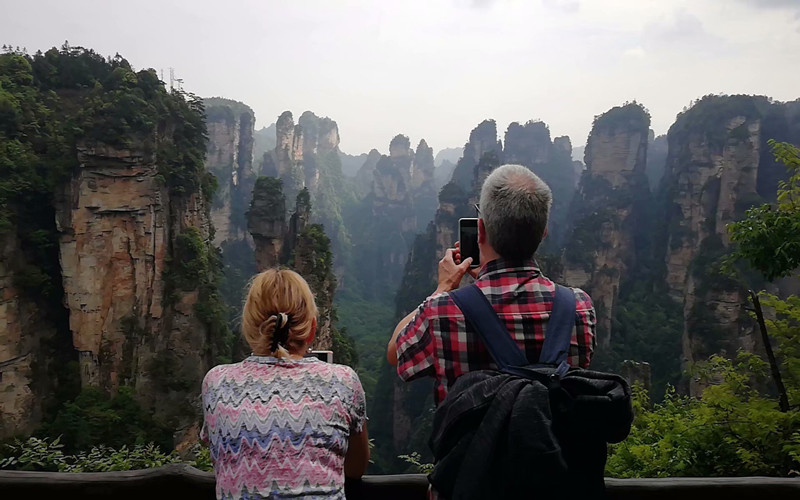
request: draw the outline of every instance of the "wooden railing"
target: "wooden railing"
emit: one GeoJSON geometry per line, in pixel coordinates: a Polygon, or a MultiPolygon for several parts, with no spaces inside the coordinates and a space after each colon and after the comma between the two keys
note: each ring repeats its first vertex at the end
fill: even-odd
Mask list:
{"type": "MultiPolygon", "coordinates": [[[[0,491],[2,498],[29,500],[44,498],[62,499],[77,498],[86,499],[141,500],[182,499],[213,500],[215,496],[215,481],[212,473],[204,472],[187,465],[169,465],[164,467],[142,470],[101,473],[72,473],[0,471],[0,491]]],[[[759,500],[766,499],[785,500],[800,499],[800,478],[743,477],[739,478],[674,478],[652,479],[606,479],[607,496],[610,500],[661,499],[695,500],[759,500]]],[[[366,476],[361,480],[348,482],[346,488],[348,500],[371,499],[385,500],[426,498],[427,480],[421,473],[400,475],[366,476]]],[[[570,498],[566,485],[564,499],[570,498]]]]}

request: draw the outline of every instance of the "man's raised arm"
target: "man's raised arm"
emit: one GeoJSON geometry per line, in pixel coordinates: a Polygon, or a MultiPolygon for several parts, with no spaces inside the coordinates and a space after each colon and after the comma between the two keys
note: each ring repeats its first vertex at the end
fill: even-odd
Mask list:
{"type": "MultiPolygon", "coordinates": [[[[458,242],[456,248],[449,248],[438,264],[438,285],[432,296],[451,291],[458,287],[464,275],[470,271],[471,257],[469,257],[459,264],[456,264],[456,260],[460,260],[460,256],[457,252],[458,242]]],[[[414,318],[419,311],[416,308],[400,321],[395,328],[392,336],[387,346],[387,360],[392,366],[396,366],[398,362],[397,355],[397,339],[399,335],[414,318]]]]}

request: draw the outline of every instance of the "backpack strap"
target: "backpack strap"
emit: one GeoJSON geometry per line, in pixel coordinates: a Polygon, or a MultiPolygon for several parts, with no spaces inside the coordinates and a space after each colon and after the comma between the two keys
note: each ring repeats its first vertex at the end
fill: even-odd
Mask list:
{"type": "Polygon", "coordinates": [[[483,293],[477,285],[473,284],[454,291],[449,294],[464,315],[466,319],[478,333],[498,367],[501,371],[511,367],[525,366],[529,364],[525,356],[516,343],[509,334],[507,329],[483,293]]]}
{"type": "MultiPolygon", "coordinates": [[[[454,291],[449,294],[466,319],[478,333],[500,370],[525,366],[530,364],[525,355],[508,333],[507,329],[486,297],[477,285],[473,284],[454,291]]],[[[553,305],[547,327],[546,335],[539,362],[558,365],[557,372],[560,377],[570,368],[567,361],[572,333],[575,327],[575,298],[573,290],[556,284],[553,305]]]]}
{"type": "Polygon", "coordinates": [[[572,335],[575,328],[575,318],[576,304],[574,291],[570,288],[555,284],[554,300],[549,319],[546,326],[546,334],[539,362],[558,365],[559,375],[563,375],[570,368],[567,361],[572,335]]]}

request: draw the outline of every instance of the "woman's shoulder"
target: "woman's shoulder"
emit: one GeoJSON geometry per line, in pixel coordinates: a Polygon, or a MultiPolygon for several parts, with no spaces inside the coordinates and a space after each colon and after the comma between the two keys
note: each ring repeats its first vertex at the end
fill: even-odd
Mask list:
{"type": "Polygon", "coordinates": [[[237,373],[241,368],[241,363],[234,363],[230,364],[223,364],[215,366],[208,371],[205,376],[203,382],[203,386],[206,387],[207,385],[215,383],[222,379],[237,373]]]}
{"type": "Polygon", "coordinates": [[[353,386],[357,385],[360,386],[360,380],[357,373],[354,369],[349,366],[340,364],[330,363],[325,363],[329,365],[331,370],[334,371],[341,380],[348,382],[348,385],[353,386]]]}

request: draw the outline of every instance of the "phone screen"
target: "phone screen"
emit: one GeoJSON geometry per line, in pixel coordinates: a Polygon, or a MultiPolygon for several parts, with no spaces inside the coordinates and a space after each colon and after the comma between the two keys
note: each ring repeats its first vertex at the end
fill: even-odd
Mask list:
{"type": "Polygon", "coordinates": [[[478,242],[478,218],[463,218],[459,220],[459,236],[461,260],[462,262],[468,257],[472,257],[472,262],[470,267],[479,267],[480,265],[478,242]]]}

